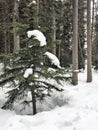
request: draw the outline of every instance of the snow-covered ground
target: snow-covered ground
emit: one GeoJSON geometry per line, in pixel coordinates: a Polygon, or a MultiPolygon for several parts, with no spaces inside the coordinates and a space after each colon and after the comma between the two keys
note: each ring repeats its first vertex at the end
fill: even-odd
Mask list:
{"type": "MultiPolygon", "coordinates": [[[[49,99],[48,99],[46,105],[45,103],[43,104],[42,105],[44,111],[42,112],[40,112],[34,116],[30,115],[22,115],[16,114],[16,112],[8,110],[4,110],[0,109],[0,130],[98,130],[98,72],[93,72],[93,82],[91,83],[86,83],[86,72],[82,72],[80,73],[79,74],[79,84],[76,86],[72,86],[71,84],[67,83],[64,85],[65,91],[59,94],[58,93],[53,96],[56,102],[58,102],[59,103],[55,104],[55,108],[52,107],[54,104],[53,100],[49,99]],[[49,110],[49,108],[48,107],[52,106],[50,107],[54,109],[49,110]],[[61,103],[61,107],[59,102],[64,102],[62,103],[61,103]],[[67,99],[68,103],[64,103],[66,102],[67,99]]],[[[5,100],[5,96],[4,92],[7,90],[5,89],[0,88],[0,104],[2,104],[5,100]]]]}

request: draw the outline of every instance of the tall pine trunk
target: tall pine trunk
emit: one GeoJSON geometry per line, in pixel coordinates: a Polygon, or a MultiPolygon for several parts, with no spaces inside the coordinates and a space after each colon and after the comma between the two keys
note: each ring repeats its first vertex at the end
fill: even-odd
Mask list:
{"type": "Polygon", "coordinates": [[[53,24],[52,29],[53,34],[52,35],[52,52],[55,56],[56,54],[56,42],[55,44],[56,38],[56,17],[54,12],[53,15],[52,21],[53,19],[52,24],[53,24]]]}
{"type": "Polygon", "coordinates": [[[21,49],[20,48],[20,37],[17,33],[16,27],[17,29],[17,24],[19,21],[19,2],[20,1],[16,0],[14,2],[14,11],[13,22],[14,34],[13,33],[14,37],[14,51],[21,49]]]}
{"type": "Polygon", "coordinates": [[[94,10],[95,12],[95,6],[94,8],[95,4],[95,0],[92,0],[93,4],[92,5],[92,23],[91,34],[92,42],[94,39],[94,16],[95,18],[94,14],[95,16],[94,10]]]}
{"type": "Polygon", "coordinates": [[[39,11],[40,7],[40,1],[38,0],[36,0],[36,11],[35,24],[35,28],[38,29],[40,28],[39,23],[39,13],[40,9],[39,11]]]}
{"type": "Polygon", "coordinates": [[[78,0],[74,0],[73,3],[73,36],[72,51],[72,58],[73,68],[72,83],[73,85],[77,85],[78,83],[78,71],[77,73],[78,67],[78,0]]]}
{"type": "Polygon", "coordinates": [[[91,37],[91,0],[87,0],[87,82],[92,82],[92,50],[91,37]]]}
{"type": "Polygon", "coordinates": [[[2,3],[2,25],[3,37],[4,49],[4,53],[5,55],[3,59],[4,65],[4,69],[8,63],[7,55],[10,51],[9,45],[10,47],[9,36],[8,38],[9,34],[9,23],[8,10],[8,4],[9,3],[6,2],[2,3]]]}

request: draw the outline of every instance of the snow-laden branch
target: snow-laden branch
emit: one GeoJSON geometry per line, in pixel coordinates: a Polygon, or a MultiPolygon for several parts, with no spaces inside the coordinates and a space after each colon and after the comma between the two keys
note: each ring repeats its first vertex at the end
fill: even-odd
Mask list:
{"type": "Polygon", "coordinates": [[[43,55],[45,55],[50,59],[52,64],[53,64],[59,68],[61,68],[59,59],[53,54],[49,52],[47,52],[43,55]]]}
{"type": "Polygon", "coordinates": [[[38,30],[30,30],[32,31],[28,31],[27,34],[28,38],[31,38],[33,35],[35,40],[36,39],[40,42],[40,46],[44,46],[47,45],[46,40],[46,38],[43,33],[38,30]]]}

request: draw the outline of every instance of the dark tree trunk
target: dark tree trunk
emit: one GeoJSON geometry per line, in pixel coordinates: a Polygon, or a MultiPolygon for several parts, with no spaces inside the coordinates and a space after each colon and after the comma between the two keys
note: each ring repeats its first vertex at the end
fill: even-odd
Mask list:
{"type": "Polygon", "coordinates": [[[36,98],[33,91],[31,92],[32,98],[32,104],[33,114],[34,116],[37,112],[36,107],[36,98]]]}

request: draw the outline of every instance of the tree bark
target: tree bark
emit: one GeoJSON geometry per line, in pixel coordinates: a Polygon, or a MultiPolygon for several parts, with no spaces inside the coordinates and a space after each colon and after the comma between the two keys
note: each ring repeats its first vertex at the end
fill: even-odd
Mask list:
{"type": "Polygon", "coordinates": [[[14,30],[14,51],[21,49],[20,48],[20,36],[17,34],[16,30],[17,24],[19,21],[19,9],[18,11],[19,5],[19,1],[17,0],[15,0],[14,7],[14,14],[13,18],[14,30]]]}
{"type": "Polygon", "coordinates": [[[87,0],[87,82],[92,82],[92,50],[91,37],[91,0],[87,0]]]}
{"type": "Polygon", "coordinates": [[[53,28],[52,32],[53,30],[52,39],[52,52],[55,56],[56,54],[56,42],[55,44],[56,38],[56,17],[54,12],[53,19],[53,25],[52,30],[53,28]]]}
{"type": "Polygon", "coordinates": [[[34,116],[37,112],[36,107],[36,99],[33,91],[31,91],[32,98],[32,102],[33,114],[34,116]]]}
{"type": "Polygon", "coordinates": [[[91,32],[92,36],[91,34],[92,42],[94,39],[94,19],[95,15],[94,17],[95,12],[94,14],[95,6],[94,8],[95,2],[95,0],[92,0],[93,4],[91,5],[93,6],[92,9],[92,25],[91,32]]]}
{"type": "Polygon", "coordinates": [[[9,32],[8,33],[9,29],[9,24],[8,11],[8,4],[9,3],[6,2],[2,3],[2,23],[3,37],[4,49],[4,53],[5,55],[3,59],[4,64],[4,68],[5,68],[8,62],[7,58],[7,54],[11,51],[7,49],[10,49],[8,48],[10,43],[8,38],[9,32]]]}
{"type": "Polygon", "coordinates": [[[78,71],[77,73],[78,69],[78,0],[74,0],[73,3],[73,36],[72,51],[72,58],[73,68],[72,83],[73,85],[77,85],[78,83],[78,71]]]}

